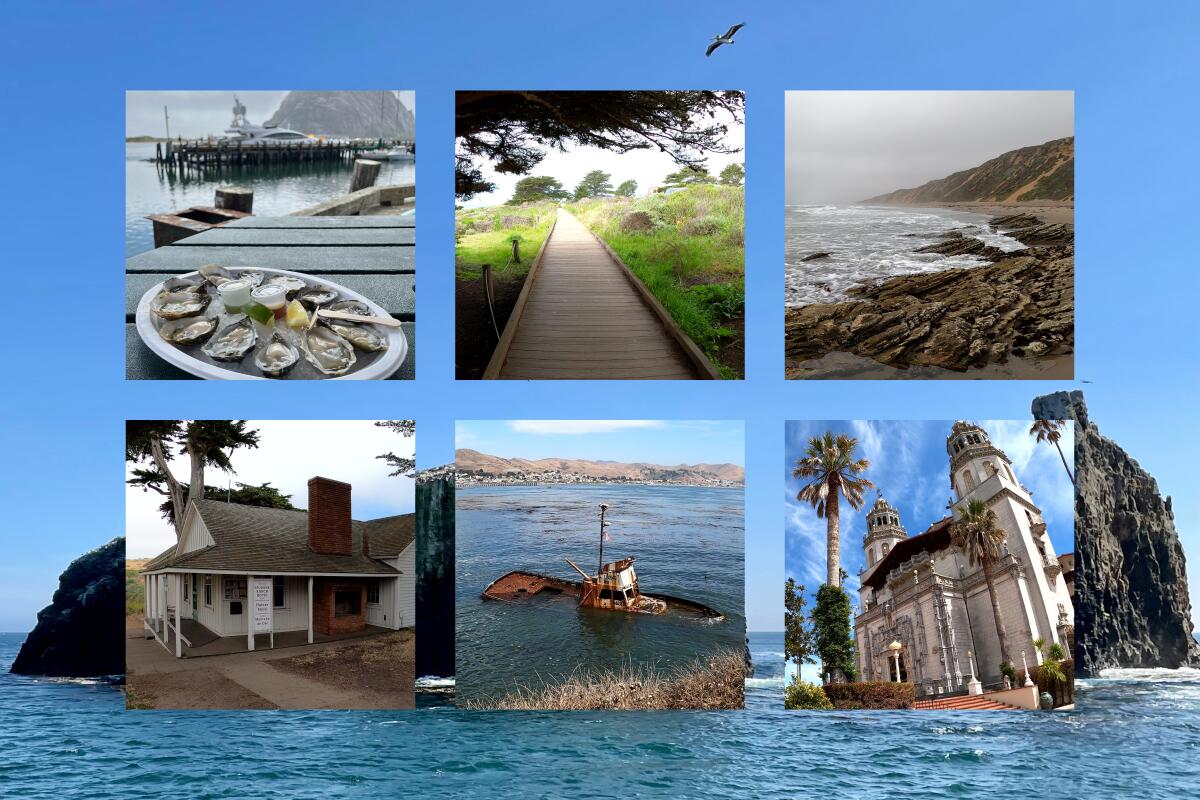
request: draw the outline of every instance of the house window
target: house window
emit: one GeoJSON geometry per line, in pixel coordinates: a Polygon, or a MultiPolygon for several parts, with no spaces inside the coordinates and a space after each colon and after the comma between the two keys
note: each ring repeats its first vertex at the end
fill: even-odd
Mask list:
{"type": "Polygon", "coordinates": [[[374,580],[367,584],[367,600],[368,604],[380,604],[380,584],[378,580],[374,580]]]}
{"type": "Polygon", "coordinates": [[[282,577],[273,577],[273,605],[276,609],[285,607],[285,579],[282,577]]]}
{"type": "Polygon", "coordinates": [[[212,606],[212,578],[209,574],[204,577],[204,602],[205,606],[211,608],[212,606]]]}
{"type": "Polygon", "coordinates": [[[183,577],[185,576],[180,576],[183,586],[183,591],[182,598],[186,603],[189,599],[189,582],[183,577]]]}

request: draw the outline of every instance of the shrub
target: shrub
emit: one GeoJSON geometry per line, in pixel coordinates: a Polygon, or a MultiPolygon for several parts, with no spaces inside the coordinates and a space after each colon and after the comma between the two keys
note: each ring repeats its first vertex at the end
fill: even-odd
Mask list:
{"type": "MultiPolygon", "coordinates": [[[[1054,700],[1054,708],[1074,703],[1074,660],[1067,660],[1050,666],[1050,662],[1030,668],[1030,679],[1037,685],[1039,693],[1045,692],[1050,694],[1054,700]]],[[[1014,686],[1023,685],[1025,678],[1024,670],[1015,673],[1013,681],[1014,686]]]]}
{"type": "Polygon", "coordinates": [[[822,687],[816,684],[804,681],[797,675],[785,689],[785,708],[789,710],[832,710],[834,707],[822,687]]]}
{"type": "Polygon", "coordinates": [[[836,709],[911,709],[915,699],[915,686],[910,683],[882,682],[854,682],[826,685],[823,691],[836,709]]]}

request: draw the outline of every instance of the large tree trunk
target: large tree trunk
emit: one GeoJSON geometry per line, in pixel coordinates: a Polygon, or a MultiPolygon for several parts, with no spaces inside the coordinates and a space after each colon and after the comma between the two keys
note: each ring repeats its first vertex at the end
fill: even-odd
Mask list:
{"type": "Polygon", "coordinates": [[[992,565],[990,559],[982,560],[982,566],[990,598],[996,631],[1003,661],[1011,664],[1007,643],[1007,634],[1000,608],[991,569],[992,565]]]}
{"type": "MultiPolygon", "coordinates": [[[[195,445],[190,442],[187,448],[191,466],[187,500],[189,504],[194,501],[198,501],[204,499],[204,479],[206,454],[199,451],[195,445]]],[[[177,528],[183,525],[183,514],[177,514],[176,521],[177,528]]]]}
{"type": "Polygon", "coordinates": [[[832,586],[837,587],[841,586],[840,546],[839,487],[835,484],[832,488],[826,502],[827,532],[827,583],[832,586]]]}
{"type": "Polygon", "coordinates": [[[156,466],[165,477],[166,482],[174,513],[174,524],[178,538],[182,524],[185,505],[182,487],[172,474],[162,446],[161,438],[156,434],[151,436],[150,446],[152,458],[156,466]]]}

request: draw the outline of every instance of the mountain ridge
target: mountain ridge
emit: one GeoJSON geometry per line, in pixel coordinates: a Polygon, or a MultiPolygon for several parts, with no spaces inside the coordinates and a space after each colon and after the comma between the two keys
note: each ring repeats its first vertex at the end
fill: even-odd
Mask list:
{"type": "Polygon", "coordinates": [[[289,91],[273,115],[263,124],[288,128],[312,135],[340,138],[379,138],[415,140],[415,116],[393,91],[305,91],[289,91]]]}
{"type": "Polygon", "coordinates": [[[915,205],[943,202],[1058,200],[1074,200],[1074,137],[1070,136],[1005,152],[974,167],[928,182],[917,187],[894,190],[862,201],[868,203],[915,205]]]}

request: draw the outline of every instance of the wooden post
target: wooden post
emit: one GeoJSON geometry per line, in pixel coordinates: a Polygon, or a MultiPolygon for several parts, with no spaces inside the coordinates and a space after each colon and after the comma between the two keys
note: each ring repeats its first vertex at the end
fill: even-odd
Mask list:
{"type": "Polygon", "coordinates": [[[381,163],[377,161],[359,159],[354,162],[354,169],[349,192],[352,193],[373,186],[381,169],[381,163]]]}
{"type": "Polygon", "coordinates": [[[519,248],[519,239],[516,237],[512,237],[512,259],[514,263],[520,264],[521,262],[519,248]]]}
{"type": "Polygon", "coordinates": [[[314,580],[312,576],[308,576],[308,643],[310,644],[314,642],[313,627],[313,592],[314,580]]]}
{"type": "Polygon", "coordinates": [[[175,593],[176,597],[175,616],[175,633],[176,639],[175,643],[176,657],[181,659],[182,653],[181,618],[182,592],[182,572],[176,575],[176,589],[175,593]]]}
{"type": "Polygon", "coordinates": [[[248,214],[252,213],[254,191],[245,187],[233,186],[223,186],[216,189],[214,202],[215,208],[244,212],[248,214]]]}
{"type": "Polygon", "coordinates": [[[253,651],[255,647],[252,612],[251,604],[253,600],[252,591],[252,586],[253,576],[247,574],[247,592],[246,603],[243,607],[243,615],[245,618],[247,626],[247,647],[248,651],[253,651]]]}

